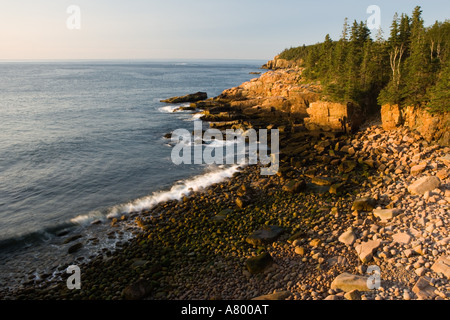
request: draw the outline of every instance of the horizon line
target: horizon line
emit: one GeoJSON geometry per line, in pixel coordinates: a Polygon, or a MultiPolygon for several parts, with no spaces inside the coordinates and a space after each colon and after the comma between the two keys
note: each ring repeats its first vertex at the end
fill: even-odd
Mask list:
{"type": "Polygon", "coordinates": [[[0,58],[0,62],[48,62],[81,61],[216,61],[220,60],[225,61],[269,61],[265,59],[249,58],[45,58],[35,59],[31,58],[19,59],[10,59],[6,58],[4,59],[0,58]]]}

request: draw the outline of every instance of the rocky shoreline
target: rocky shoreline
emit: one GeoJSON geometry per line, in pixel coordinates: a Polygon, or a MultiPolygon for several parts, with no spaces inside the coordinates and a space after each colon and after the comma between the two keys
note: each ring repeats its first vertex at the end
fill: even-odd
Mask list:
{"type": "MultiPolygon", "coordinates": [[[[380,122],[367,123],[354,133],[307,131],[301,124],[301,116],[315,93],[308,87],[293,85],[296,96],[288,93],[281,99],[272,96],[267,101],[256,97],[236,99],[236,92],[243,92],[239,89],[230,89],[216,99],[197,102],[192,108],[206,109],[204,121],[216,120],[219,128],[264,128],[275,127],[280,129],[280,170],[276,176],[261,176],[259,166],[245,166],[230,179],[177,201],[161,203],[148,211],[141,212],[134,220],[135,237],[124,243],[113,253],[99,255],[89,262],[80,265],[82,290],[69,290],[64,280],[28,284],[12,291],[0,289],[0,299],[70,299],[231,300],[265,299],[290,300],[379,300],[450,299],[449,207],[450,203],[450,148],[431,143],[407,127],[398,127],[386,132],[380,122]],[[373,270],[379,270],[380,286],[373,289],[367,287],[367,280],[374,276],[373,270]],[[305,108],[297,111],[292,108],[302,99],[305,108]],[[280,109],[266,107],[278,101],[280,109]]],[[[278,89],[270,86],[271,90],[286,90],[281,83],[278,89]]]]}

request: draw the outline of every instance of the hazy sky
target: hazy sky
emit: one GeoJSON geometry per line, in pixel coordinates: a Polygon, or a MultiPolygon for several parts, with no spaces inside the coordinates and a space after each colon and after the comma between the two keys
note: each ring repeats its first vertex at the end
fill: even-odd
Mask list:
{"type": "Polygon", "coordinates": [[[308,0],[229,0],[225,1],[205,0],[2,0],[0,15],[0,59],[16,60],[25,59],[189,59],[257,59],[268,60],[285,48],[322,41],[328,32],[336,41],[341,33],[344,18],[365,20],[371,15],[366,12],[369,5],[379,5],[381,12],[381,26],[387,36],[394,12],[410,14],[416,5],[421,5],[426,26],[437,20],[443,21],[449,18],[450,0],[426,0],[422,1],[400,0],[376,0],[318,1],[308,0]],[[80,29],[69,29],[66,21],[74,16],[66,10],[71,5],[79,6],[80,10],[80,29]]]}

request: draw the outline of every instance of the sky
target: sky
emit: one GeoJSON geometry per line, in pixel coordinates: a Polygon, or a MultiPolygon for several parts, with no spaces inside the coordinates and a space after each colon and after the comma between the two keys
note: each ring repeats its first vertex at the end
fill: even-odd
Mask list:
{"type": "Polygon", "coordinates": [[[339,40],[344,19],[366,21],[374,12],[366,13],[369,5],[377,5],[380,9],[380,22],[386,38],[395,12],[411,14],[414,6],[421,5],[426,26],[432,24],[437,20],[444,21],[450,18],[450,0],[426,0],[422,1],[402,0],[334,0],[269,0],[74,0],[3,0],[0,6],[0,60],[122,59],[248,59],[269,60],[286,48],[322,42],[327,33],[335,40],[339,40]],[[76,10],[68,10],[74,6],[76,10]]]}

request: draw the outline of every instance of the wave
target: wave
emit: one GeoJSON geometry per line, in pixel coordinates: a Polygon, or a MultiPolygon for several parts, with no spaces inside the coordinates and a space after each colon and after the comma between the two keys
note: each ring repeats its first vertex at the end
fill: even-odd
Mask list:
{"type": "Polygon", "coordinates": [[[178,108],[183,107],[188,107],[191,105],[188,103],[186,104],[168,105],[167,106],[159,107],[158,110],[163,113],[167,113],[182,112],[186,112],[186,110],[182,110],[178,108]]]}
{"type": "Polygon", "coordinates": [[[151,195],[141,198],[129,203],[120,205],[113,207],[107,217],[108,218],[114,218],[123,215],[150,209],[162,202],[173,200],[180,200],[185,196],[187,196],[193,192],[199,191],[233,176],[233,174],[239,171],[240,165],[235,165],[224,169],[224,167],[220,166],[213,170],[204,174],[185,180],[180,181],[173,185],[169,191],[162,191],[156,192],[151,195]]]}

